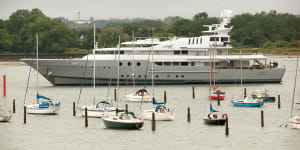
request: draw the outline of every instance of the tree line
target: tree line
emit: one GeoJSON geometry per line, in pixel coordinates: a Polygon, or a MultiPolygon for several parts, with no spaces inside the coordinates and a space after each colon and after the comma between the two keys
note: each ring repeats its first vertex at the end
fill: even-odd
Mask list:
{"type": "MultiPolygon", "coordinates": [[[[67,25],[73,22],[60,18],[50,18],[45,15],[38,9],[27,10],[22,9],[12,13],[8,20],[0,20],[0,53],[29,53],[34,49],[35,41],[35,34],[39,33],[39,48],[42,53],[86,53],[88,49],[93,49],[93,31],[92,24],[88,24],[88,32],[82,33],[73,27],[67,25]]],[[[300,17],[291,14],[283,13],[278,13],[273,10],[268,13],[264,12],[253,14],[246,13],[234,16],[230,25],[234,27],[230,33],[233,47],[263,48],[294,48],[298,47],[300,39],[300,17]]],[[[203,35],[202,31],[208,30],[204,25],[220,23],[220,18],[214,17],[209,17],[205,11],[194,15],[192,19],[188,19],[177,16],[173,17],[168,17],[162,20],[158,19],[155,20],[139,18],[133,19],[105,20],[105,25],[101,24],[101,28],[97,28],[96,40],[98,43],[98,47],[116,47],[119,35],[121,36],[121,41],[125,41],[132,40],[133,37],[171,37],[175,36],[184,37],[200,36],[203,35]]]]}

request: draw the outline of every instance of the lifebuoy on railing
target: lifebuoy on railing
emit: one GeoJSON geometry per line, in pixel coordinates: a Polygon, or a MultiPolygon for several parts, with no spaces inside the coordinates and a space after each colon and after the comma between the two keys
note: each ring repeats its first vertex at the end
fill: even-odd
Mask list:
{"type": "Polygon", "coordinates": [[[225,118],[223,117],[227,118],[229,116],[226,114],[222,114],[222,118],[225,118]]]}

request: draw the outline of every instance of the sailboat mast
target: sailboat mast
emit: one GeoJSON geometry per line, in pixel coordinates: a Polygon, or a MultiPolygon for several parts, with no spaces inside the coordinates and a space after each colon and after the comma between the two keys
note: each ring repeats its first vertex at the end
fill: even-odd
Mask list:
{"type": "MultiPolygon", "coordinates": [[[[38,67],[39,69],[38,60],[38,32],[36,35],[36,90],[38,95],[39,80],[38,79],[38,67]]],[[[39,99],[37,97],[37,103],[39,103],[39,99]]]]}
{"type": "Polygon", "coordinates": [[[152,86],[153,98],[154,96],[154,60],[153,56],[154,58],[153,54],[154,56],[153,43],[153,35],[151,39],[151,43],[152,47],[151,45],[152,51],[152,86]]]}
{"type": "Polygon", "coordinates": [[[216,83],[215,78],[215,60],[214,62],[215,57],[216,43],[216,35],[215,38],[214,44],[213,55],[213,60],[212,58],[213,64],[213,70],[214,82],[214,89],[216,85],[215,84],[216,83]]]}
{"type": "Polygon", "coordinates": [[[117,75],[117,86],[116,93],[117,91],[116,95],[117,107],[118,109],[118,105],[119,91],[119,81],[120,67],[120,34],[119,37],[119,42],[117,47],[118,49],[118,66],[117,70],[118,68],[117,75]]]}
{"type": "Polygon", "coordinates": [[[96,72],[95,74],[96,70],[95,61],[95,56],[96,42],[96,37],[95,33],[96,35],[95,28],[95,20],[94,23],[94,47],[93,54],[94,58],[93,65],[93,105],[95,105],[95,84],[96,72]]]}
{"type": "Polygon", "coordinates": [[[242,99],[244,99],[243,92],[243,81],[242,83],[243,79],[242,77],[243,77],[242,61],[242,53],[240,49],[240,71],[241,83],[241,87],[242,99]]]}
{"type": "Polygon", "coordinates": [[[134,31],[132,33],[132,37],[133,43],[132,43],[133,57],[133,76],[132,74],[133,78],[133,87],[135,90],[135,62],[134,58],[135,60],[134,55],[134,48],[135,44],[134,31]]]}
{"type": "Polygon", "coordinates": [[[299,56],[298,54],[297,59],[296,71],[295,76],[294,86],[293,93],[292,103],[291,110],[291,117],[290,115],[291,119],[293,114],[294,100],[295,94],[296,85],[297,81],[296,83],[297,78],[298,66],[299,60],[299,56]]]}

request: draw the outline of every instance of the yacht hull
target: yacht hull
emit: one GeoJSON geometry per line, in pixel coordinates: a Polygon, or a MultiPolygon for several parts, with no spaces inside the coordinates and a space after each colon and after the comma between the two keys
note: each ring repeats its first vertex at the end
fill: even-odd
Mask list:
{"type": "MultiPolygon", "coordinates": [[[[79,85],[83,84],[88,85],[93,85],[93,61],[89,60],[86,67],[86,59],[39,59],[39,73],[45,77],[52,85],[79,85]]],[[[196,84],[209,83],[210,73],[210,67],[202,66],[190,66],[184,67],[180,66],[176,67],[154,65],[155,70],[154,73],[155,84],[196,84]]],[[[243,83],[280,83],[285,72],[285,68],[275,68],[271,69],[243,69],[243,83]]],[[[117,84],[117,67],[114,60],[96,60],[96,85],[108,85],[111,80],[111,84],[117,84]]],[[[152,84],[152,73],[151,69],[147,68],[148,60],[136,60],[140,65],[134,70],[135,78],[135,84],[143,85],[144,84],[152,84]],[[147,75],[145,79],[145,72],[147,72],[147,75]]],[[[215,74],[216,83],[240,83],[240,69],[233,68],[231,69],[215,69],[215,74]]],[[[122,61],[124,65],[120,67],[120,85],[129,85],[133,83],[132,74],[133,73],[132,66],[126,66],[126,64],[132,60],[126,60],[122,61]]],[[[26,64],[31,65],[31,59],[22,59],[26,64]]],[[[32,66],[36,69],[35,61],[32,66]]]]}

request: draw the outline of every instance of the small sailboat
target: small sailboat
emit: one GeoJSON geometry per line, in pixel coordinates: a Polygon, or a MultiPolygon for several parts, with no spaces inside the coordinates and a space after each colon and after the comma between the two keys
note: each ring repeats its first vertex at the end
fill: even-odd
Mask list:
{"type": "MultiPolygon", "coordinates": [[[[116,113],[116,107],[110,106],[110,104],[109,102],[105,100],[100,100],[97,104],[95,101],[96,97],[95,99],[96,74],[96,63],[95,59],[96,55],[95,50],[97,48],[96,43],[96,39],[95,35],[96,35],[95,23],[94,21],[94,47],[93,54],[94,58],[93,63],[93,104],[89,105],[83,105],[79,106],[81,116],[84,117],[85,117],[85,108],[87,108],[87,116],[89,117],[100,118],[105,116],[106,115],[115,115],[116,113]]],[[[88,60],[88,57],[87,58],[88,60]]],[[[85,68],[86,70],[86,67],[85,68]]],[[[85,77],[85,74],[84,75],[85,77]]],[[[107,98],[108,100],[108,97],[107,98]]]]}
{"type": "Polygon", "coordinates": [[[155,100],[154,93],[154,69],[153,48],[153,37],[152,39],[152,84],[153,94],[151,98],[152,98],[152,103],[155,107],[155,108],[147,110],[144,110],[143,115],[143,119],[148,120],[152,120],[152,113],[156,114],[155,115],[155,120],[164,121],[170,121],[174,120],[175,116],[173,112],[168,108],[167,108],[163,102],[158,102],[155,100]],[[162,106],[163,105],[165,106],[162,106]]]}
{"type": "Polygon", "coordinates": [[[269,91],[270,90],[256,90],[250,95],[255,99],[262,99],[264,103],[265,102],[275,102],[275,98],[274,96],[270,96],[269,91]]]}
{"type": "MultiPolygon", "coordinates": [[[[5,101],[6,91],[6,90],[7,89],[3,90],[3,102],[1,99],[0,104],[0,122],[7,122],[12,118],[11,111],[9,108],[8,103],[8,101],[5,101]]],[[[5,74],[3,77],[3,86],[4,84],[3,88],[7,88],[5,86],[6,82],[5,79],[5,74]]]]}
{"type": "Polygon", "coordinates": [[[152,120],[152,113],[155,113],[155,120],[160,121],[169,121],[174,120],[174,115],[166,106],[162,105],[156,105],[155,109],[147,110],[144,111],[143,119],[148,120],[152,120]]]}
{"type": "Polygon", "coordinates": [[[87,116],[89,117],[100,118],[102,117],[116,114],[116,107],[112,107],[109,102],[102,100],[104,101],[101,101],[94,105],[82,105],[80,108],[81,116],[84,117],[85,117],[85,108],[87,108],[87,116]]]}
{"type": "Polygon", "coordinates": [[[295,115],[295,117],[293,113],[294,105],[295,95],[296,91],[297,75],[298,70],[299,56],[297,56],[297,63],[296,68],[295,79],[293,93],[292,102],[291,111],[291,115],[289,120],[289,124],[291,128],[298,129],[300,129],[300,116],[295,115]]]}
{"type": "MultiPolygon", "coordinates": [[[[144,123],[143,119],[139,118],[136,117],[133,112],[127,112],[129,111],[122,112],[117,109],[116,111],[116,115],[114,117],[113,115],[105,116],[103,119],[104,124],[106,128],[119,129],[141,129],[144,123]],[[119,113],[120,112],[122,113],[119,113]]],[[[117,86],[116,90],[117,94],[116,99],[117,97],[117,108],[118,106],[118,101],[119,85],[120,67],[120,37],[119,35],[118,53],[118,71],[117,86]]]]}
{"type": "Polygon", "coordinates": [[[110,116],[103,118],[103,121],[106,128],[119,129],[138,129],[142,128],[142,127],[144,123],[142,119],[136,117],[133,112],[123,112],[118,116],[110,116]]]}
{"type": "MultiPolygon", "coordinates": [[[[242,91],[241,99],[239,100],[233,100],[232,102],[233,106],[244,107],[260,107],[264,105],[264,103],[262,99],[256,99],[251,97],[247,97],[247,95],[244,99],[244,95],[242,91]]],[[[242,62],[241,60],[243,59],[240,59],[240,68],[241,72],[240,70],[241,80],[241,89],[243,89],[243,79],[242,62]]],[[[240,57],[242,56],[240,50],[240,57]]]]}
{"type": "MultiPolygon", "coordinates": [[[[39,70],[38,57],[38,34],[36,34],[36,92],[37,90],[36,99],[37,103],[33,104],[28,104],[26,105],[27,111],[28,114],[41,115],[53,115],[57,114],[60,107],[60,102],[58,103],[54,103],[52,99],[50,98],[39,94],[39,87],[38,74],[39,70]],[[44,99],[44,101],[39,101],[40,99],[44,99]]],[[[28,87],[27,86],[25,96],[24,103],[25,105],[26,96],[28,87]]],[[[30,67],[32,67],[31,65],[30,67]]],[[[30,75],[29,76],[30,78],[30,75]]]]}
{"type": "Polygon", "coordinates": [[[264,105],[264,103],[262,99],[254,99],[250,97],[246,97],[246,98],[239,100],[232,101],[232,103],[234,106],[245,107],[260,107],[264,105]]]}
{"type": "Polygon", "coordinates": [[[220,111],[215,110],[212,108],[212,104],[210,104],[210,112],[207,116],[203,117],[204,121],[206,124],[217,125],[224,125],[227,117],[228,117],[227,114],[221,114],[217,113],[220,111]]]}
{"type": "MultiPolygon", "coordinates": [[[[126,95],[126,97],[127,101],[134,102],[142,102],[140,101],[146,102],[150,102],[152,101],[152,97],[150,93],[149,93],[147,89],[143,88],[141,89],[135,90],[133,93],[129,94],[126,95]]],[[[132,59],[132,73],[133,71],[132,75],[133,79],[132,78],[133,82],[133,89],[137,89],[135,87],[135,59],[133,54],[132,59]]],[[[132,51],[134,51],[135,43],[134,32],[132,35],[133,39],[132,40],[132,51]]]]}
{"type": "Polygon", "coordinates": [[[214,59],[215,57],[215,47],[216,43],[214,43],[214,47],[212,51],[211,65],[210,80],[210,89],[209,96],[208,96],[210,100],[224,100],[225,98],[225,92],[222,92],[220,89],[219,91],[217,84],[216,86],[216,81],[215,66],[216,66],[215,63],[214,59]],[[211,92],[211,88],[212,76],[213,74],[213,82],[214,86],[213,87],[213,91],[214,91],[212,95],[211,92]]]}
{"type": "Polygon", "coordinates": [[[152,101],[152,97],[151,95],[146,89],[142,88],[143,89],[140,89],[133,93],[132,94],[126,95],[126,97],[128,101],[137,102],[143,101],[146,102],[150,102],[152,101]]]}
{"type": "Polygon", "coordinates": [[[57,114],[60,106],[60,103],[58,103],[54,104],[52,100],[50,98],[40,95],[37,92],[37,101],[39,101],[39,99],[44,99],[44,101],[42,101],[39,103],[26,105],[27,111],[28,114],[45,115],[53,115],[57,114]]]}
{"type": "Polygon", "coordinates": [[[209,99],[214,100],[224,100],[225,98],[224,94],[226,93],[219,90],[215,90],[217,91],[213,92],[213,95],[209,95],[209,99]]]}

